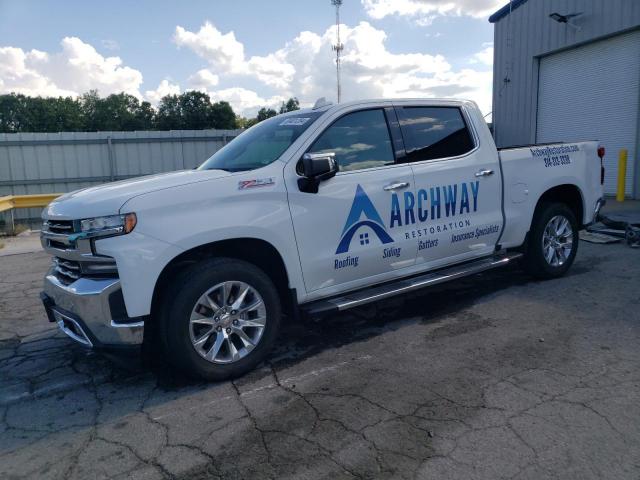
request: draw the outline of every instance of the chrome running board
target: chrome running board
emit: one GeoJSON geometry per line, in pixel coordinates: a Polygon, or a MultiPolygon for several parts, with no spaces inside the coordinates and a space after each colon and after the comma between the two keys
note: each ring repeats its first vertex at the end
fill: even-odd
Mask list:
{"type": "Polygon", "coordinates": [[[401,294],[468,276],[492,269],[505,266],[522,256],[522,253],[510,252],[508,253],[500,253],[487,257],[444,268],[416,276],[399,280],[352,292],[335,297],[321,300],[299,306],[303,312],[311,316],[333,312],[341,311],[401,294]]]}

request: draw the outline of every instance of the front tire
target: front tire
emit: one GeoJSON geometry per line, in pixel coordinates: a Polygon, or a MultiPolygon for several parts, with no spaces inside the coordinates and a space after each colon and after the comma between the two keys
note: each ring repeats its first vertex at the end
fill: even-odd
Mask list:
{"type": "Polygon", "coordinates": [[[573,212],[567,205],[560,203],[544,203],[537,208],[534,217],[525,250],[524,263],[525,269],[536,278],[545,279],[557,278],[565,274],[572,264],[577,253],[579,240],[578,223],[573,212]]]}
{"type": "Polygon", "coordinates": [[[240,376],[251,370],[266,357],[277,336],[282,315],[279,296],[276,288],[268,276],[253,264],[235,259],[215,258],[205,260],[181,273],[176,279],[177,291],[166,290],[167,299],[162,310],[160,323],[167,357],[171,363],[189,375],[212,381],[218,381],[240,376]]]}

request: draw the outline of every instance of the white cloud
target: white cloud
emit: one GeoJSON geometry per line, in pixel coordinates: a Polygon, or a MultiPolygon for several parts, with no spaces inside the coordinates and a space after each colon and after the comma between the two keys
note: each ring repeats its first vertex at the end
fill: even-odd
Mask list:
{"type": "Polygon", "coordinates": [[[198,32],[192,32],[185,30],[182,26],[177,26],[175,31],[174,38],[175,43],[181,47],[183,46],[192,49],[196,54],[210,62],[214,66],[218,67],[227,72],[233,72],[243,68],[244,60],[244,48],[243,44],[237,41],[233,31],[223,34],[209,22],[206,22],[198,32]]]}
{"type": "Polygon", "coordinates": [[[275,95],[269,98],[261,98],[255,91],[239,87],[234,87],[215,91],[207,91],[210,97],[212,102],[221,101],[225,101],[230,103],[236,113],[246,116],[254,116],[261,107],[277,108],[281,103],[287,99],[283,96],[275,95]]]}
{"type": "Polygon", "coordinates": [[[437,16],[450,15],[459,16],[463,15],[480,18],[490,15],[504,4],[506,0],[360,0],[366,12],[373,19],[381,19],[385,17],[394,15],[412,17],[421,25],[428,25],[437,16]]]}
{"type": "MultiPolygon", "coordinates": [[[[156,104],[164,95],[178,93],[188,88],[207,92],[213,101],[228,100],[238,114],[252,116],[261,106],[276,107],[289,96],[297,96],[303,105],[312,105],[319,96],[335,100],[335,56],[331,49],[335,39],[335,25],[320,33],[303,31],[279,48],[263,56],[245,55],[245,47],[233,32],[223,33],[206,22],[199,30],[193,32],[177,27],[173,38],[179,47],[191,50],[206,61],[206,67],[192,73],[183,86],[164,78],[154,90],[145,90],[145,97],[156,104]]],[[[365,21],[353,26],[341,25],[341,34],[344,45],[342,76],[344,101],[366,98],[393,97],[445,97],[468,98],[476,101],[485,113],[491,109],[491,44],[482,44],[482,50],[467,59],[468,68],[454,69],[443,55],[413,51],[398,53],[388,50],[386,33],[365,21]]],[[[12,47],[0,47],[0,92],[16,91],[30,95],[77,95],[97,88],[102,95],[123,91],[141,97],[142,73],[124,65],[119,57],[104,57],[90,45],[75,37],[66,37],[61,43],[61,51],[52,54],[36,50],[26,51],[12,47]]]]}
{"type": "MultiPolygon", "coordinates": [[[[484,112],[489,112],[491,104],[491,69],[480,60],[487,60],[487,48],[469,60],[477,63],[478,67],[455,70],[442,55],[432,55],[424,53],[392,53],[386,47],[387,34],[364,21],[354,27],[341,25],[342,40],[345,46],[342,59],[343,100],[386,97],[444,97],[469,98],[476,101],[484,112]]],[[[335,98],[335,58],[332,54],[331,47],[335,40],[335,26],[331,26],[322,34],[306,31],[299,34],[281,48],[262,58],[271,60],[275,70],[257,69],[254,56],[240,64],[237,60],[232,69],[221,71],[216,55],[205,56],[224,80],[232,81],[235,75],[250,76],[275,90],[274,95],[264,99],[256,92],[242,88],[231,88],[215,91],[210,87],[205,88],[214,99],[229,101],[237,112],[250,116],[259,106],[277,106],[281,100],[290,96],[297,96],[303,104],[310,105],[319,97],[335,98]],[[285,68],[277,75],[277,67],[290,66],[285,68]]],[[[201,78],[205,73],[213,75],[209,70],[202,70],[191,78],[201,78]]],[[[204,47],[198,43],[192,49],[200,55],[204,47]]],[[[218,32],[215,38],[230,38],[218,32]]],[[[216,50],[209,44],[208,49],[216,50]]],[[[200,82],[201,87],[206,83],[200,82]]]]}
{"type": "Polygon", "coordinates": [[[75,91],[60,88],[48,78],[41,73],[42,64],[48,62],[48,55],[44,52],[33,50],[26,52],[19,48],[11,47],[0,47],[0,93],[6,93],[15,92],[30,95],[56,96],[61,95],[65,96],[70,95],[75,95],[75,91]]]}
{"type": "Polygon", "coordinates": [[[218,85],[219,81],[219,76],[206,69],[202,69],[197,72],[189,77],[188,81],[191,86],[196,90],[207,90],[218,85]]]}
{"type": "Polygon", "coordinates": [[[247,63],[247,74],[254,75],[257,79],[270,86],[277,88],[286,88],[288,84],[293,78],[296,71],[295,67],[291,64],[286,62],[282,50],[265,56],[252,56],[247,63]]]}
{"type": "Polygon", "coordinates": [[[175,27],[174,42],[180,47],[187,47],[209,63],[220,74],[252,75],[267,85],[282,89],[290,82],[295,72],[295,67],[285,61],[280,51],[264,56],[253,56],[247,59],[245,58],[244,45],[237,40],[233,31],[224,34],[209,22],[205,22],[197,32],[191,32],[180,26],[175,27]]]}
{"type": "Polygon", "coordinates": [[[142,83],[142,74],[138,70],[122,65],[122,60],[118,57],[105,57],[98,53],[95,48],[76,37],[65,37],[61,43],[62,51],[52,54],[36,50],[27,51],[13,47],[0,47],[0,86],[2,93],[14,92],[37,96],[79,95],[91,89],[97,89],[102,96],[123,91],[141,98],[139,88],[142,83]]]}
{"type": "Polygon", "coordinates": [[[170,83],[169,79],[163,79],[155,90],[147,90],[145,93],[145,97],[154,105],[160,102],[163,97],[167,95],[176,95],[182,93],[179,85],[170,83]]]}
{"type": "Polygon", "coordinates": [[[474,54],[470,61],[471,64],[482,64],[490,66],[494,65],[493,64],[493,59],[494,49],[492,44],[488,44],[483,50],[474,54]]]}

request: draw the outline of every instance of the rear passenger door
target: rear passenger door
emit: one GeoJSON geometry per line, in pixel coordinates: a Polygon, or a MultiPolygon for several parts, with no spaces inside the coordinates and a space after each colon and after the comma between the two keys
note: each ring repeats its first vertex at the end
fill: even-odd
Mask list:
{"type": "Polygon", "coordinates": [[[501,205],[502,185],[497,154],[480,149],[473,125],[466,111],[461,106],[396,104],[396,111],[405,146],[406,156],[404,160],[413,168],[415,185],[414,215],[408,220],[414,222],[410,234],[417,244],[416,264],[423,264],[432,268],[489,254],[493,252],[501,231],[503,221],[501,205]]]}

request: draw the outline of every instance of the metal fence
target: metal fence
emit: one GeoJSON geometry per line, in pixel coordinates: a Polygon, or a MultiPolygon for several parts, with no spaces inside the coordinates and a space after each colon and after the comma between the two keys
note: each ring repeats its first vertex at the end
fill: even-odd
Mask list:
{"type": "MultiPolygon", "coordinates": [[[[240,130],[186,130],[182,131],[98,132],[32,133],[0,134],[0,196],[47,193],[61,193],[107,182],[162,172],[194,168],[240,133],[240,130]]],[[[28,223],[37,222],[40,215],[39,209],[16,210],[16,220],[28,223]]]]}

